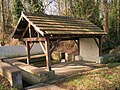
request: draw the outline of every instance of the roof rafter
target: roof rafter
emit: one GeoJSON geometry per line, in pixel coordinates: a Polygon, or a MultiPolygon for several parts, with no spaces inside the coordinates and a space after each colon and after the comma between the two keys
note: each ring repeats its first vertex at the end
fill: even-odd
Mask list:
{"type": "Polygon", "coordinates": [[[38,32],[43,36],[44,36],[44,32],[42,31],[34,24],[22,13],[22,16],[34,27],[37,32],[38,32]]]}

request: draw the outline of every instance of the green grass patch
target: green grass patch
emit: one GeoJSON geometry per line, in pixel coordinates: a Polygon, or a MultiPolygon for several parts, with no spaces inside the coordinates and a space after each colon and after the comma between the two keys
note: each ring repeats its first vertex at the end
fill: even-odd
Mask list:
{"type": "Polygon", "coordinates": [[[116,67],[111,68],[105,67],[107,68],[102,68],[95,70],[94,70],[84,73],[83,74],[74,76],[66,80],[65,81],[61,86],[63,86],[67,88],[67,89],[74,90],[120,90],[120,66],[116,66],[116,67]]]}
{"type": "Polygon", "coordinates": [[[106,65],[110,68],[113,68],[119,66],[120,66],[120,63],[109,63],[106,65]]]}

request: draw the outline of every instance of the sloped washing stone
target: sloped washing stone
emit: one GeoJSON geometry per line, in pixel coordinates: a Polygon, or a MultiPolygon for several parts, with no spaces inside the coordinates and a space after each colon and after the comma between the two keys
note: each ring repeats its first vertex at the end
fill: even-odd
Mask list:
{"type": "Polygon", "coordinates": [[[22,85],[22,80],[21,71],[19,69],[8,64],[3,62],[0,62],[0,74],[3,76],[10,82],[11,86],[18,88],[22,89],[20,88],[24,87],[22,85]]]}
{"type": "Polygon", "coordinates": [[[31,65],[30,65],[20,62],[12,60],[7,60],[6,62],[12,65],[13,66],[14,66],[20,69],[22,74],[23,79],[31,84],[36,84],[41,82],[45,82],[54,78],[55,74],[55,72],[53,71],[47,71],[46,69],[42,68],[35,67],[31,65]]]}

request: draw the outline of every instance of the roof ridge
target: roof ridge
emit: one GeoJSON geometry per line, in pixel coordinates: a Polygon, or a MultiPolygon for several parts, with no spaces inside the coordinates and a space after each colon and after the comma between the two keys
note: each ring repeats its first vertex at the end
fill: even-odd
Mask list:
{"type": "Polygon", "coordinates": [[[83,20],[87,20],[90,21],[88,19],[84,18],[74,17],[70,16],[58,15],[50,15],[43,13],[35,13],[23,12],[22,10],[22,14],[26,15],[27,16],[46,16],[56,18],[64,18],[68,19],[66,18],[71,19],[76,19],[83,20]]]}

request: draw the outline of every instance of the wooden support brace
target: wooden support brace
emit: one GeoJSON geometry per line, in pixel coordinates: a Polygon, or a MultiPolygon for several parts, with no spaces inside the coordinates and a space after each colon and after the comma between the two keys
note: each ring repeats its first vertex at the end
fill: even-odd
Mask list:
{"type": "Polygon", "coordinates": [[[94,40],[96,43],[98,47],[99,49],[100,47],[98,42],[95,37],[94,40]]]}
{"type": "Polygon", "coordinates": [[[39,38],[30,38],[32,39],[28,38],[23,38],[20,40],[25,41],[29,41],[34,42],[37,41],[35,42],[39,41],[37,42],[41,41],[45,41],[47,40],[43,37],[39,38]]]}
{"type": "Polygon", "coordinates": [[[78,43],[75,39],[74,41],[77,46],[78,44],[78,43]]]}
{"type": "Polygon", "coordinates": [[[30,50],[31,50],[34,44],[34,41],[31,46],[30,44],[30,50]]]}
{"type": "Polygon", "coordinates": [[[29,42],[25,42],[26,46],[25,45],[27,57],[27,64],[30,64],[30,58],[31,60],[30,55],[30,43],[29,42]]]}
{"type": "Polygon", "coordinates": [[[39,42],[40,45],[44,53],[45,54],[46,54],[46,50],[43,44],[43,42],[39,42]]]}
{"type": "Polygon", "coordinates": [[[77,41],[75,39],[74,41],[78,48],[78,56],[80,53],[80,42],[78,38],[77,41]]]}
{"type": "Polygon", "coordinates": [[[61,38],[59,38],[55,43],[54,45],[50,50],[51,54],[54,50],[58,45],[61,40],[61,38]]]}
{"type": "Polygon", "coordinates": [[[102,54],[102,48],[101,37],[97,38],[99,39],[99,43],[96,39],[95,37],[94,39],[99,49],[99,56],[103,55],[102,54]]]}

